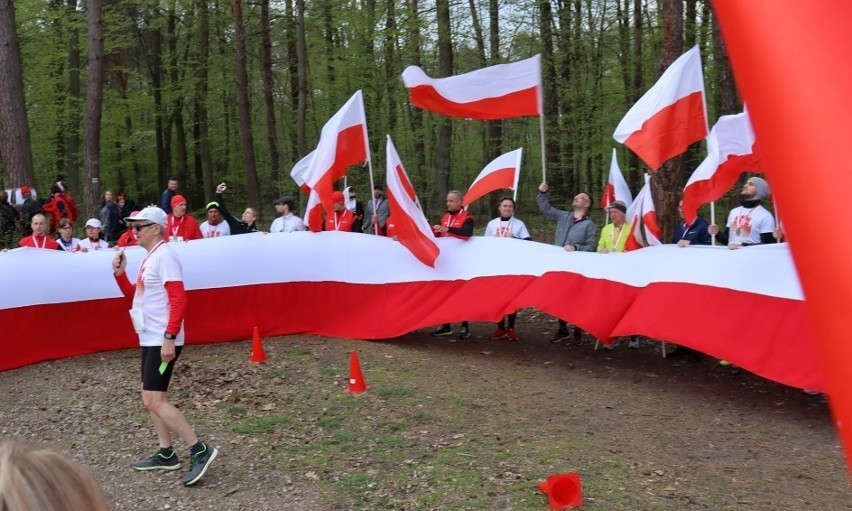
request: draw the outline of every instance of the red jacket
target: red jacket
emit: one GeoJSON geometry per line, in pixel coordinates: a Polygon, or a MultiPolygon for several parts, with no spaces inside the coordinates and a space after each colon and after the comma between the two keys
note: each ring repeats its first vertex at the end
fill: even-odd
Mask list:
{"type": "Polygon", "coordinates": [[[18,242],[21,247],[28,247],[50,249],[56,250],[60,247],[57,242],[52,238],[47,236],[30,235],[23,238],[18,242]]]}
{"type": "Polygon", "coordinates": [[[451,231],[445,232],[437,232],[435,233],[437,237],[453,237],[465,240],[472,236],[474,218],[466,210],[461,209],[457,212],[452,214],[448,212],[441,219],[440,225],[448,227],[451,231]],[[464,234],[457,232],[452,232],[453,229],[457,231],[467,227],[466,231],[470,232],[464,234]]]}
{"type": "Polygon", "coordinates": [[[327,215],[325,221],[325,226],[324,230],[328,231],[339,230],[337,231],[351,232],[355,220],[355,216],[349,209],[345,209],[339,212],[334,212],[330,215],[327,215]]]}
{"type": "Polygon", "coordinates": [[[176,236],[181,237],[183,242],[197,239],[202,239],[203,237],[198,224],[194,217],[186,214],[179,218],[174,217],[173,214],[169,214],[164,240],[169,241],[171,237],[176,236]]]}
{"type": "Polygon", "coordinates": [[[135,234],[131,229],[127,229],[120,237],[117,243],[118,247],[136,246],[138,243],[138,238],[135,234]]]}

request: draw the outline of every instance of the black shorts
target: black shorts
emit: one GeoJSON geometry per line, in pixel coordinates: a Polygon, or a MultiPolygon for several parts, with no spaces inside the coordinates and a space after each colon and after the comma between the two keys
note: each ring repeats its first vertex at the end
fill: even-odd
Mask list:
{"type": "Polygon", "coordinates": [[[161,356],[161,346],[147,346],[142,348],[141,374],[143,386],[143,390],[167,392],[174,366],[182,350],[182,346],[175,346],[175,357],[167,366],[162,375],[160,374],[161,356]]]}

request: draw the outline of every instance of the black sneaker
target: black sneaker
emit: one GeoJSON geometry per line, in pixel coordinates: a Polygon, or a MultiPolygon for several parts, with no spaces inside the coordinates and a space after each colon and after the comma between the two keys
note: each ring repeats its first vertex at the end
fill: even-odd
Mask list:
{"type": "Polygon", "coordinates": [[[468,339],[472,336],[468,327],[462,327],[460,331],[460,333],[459,338],[465,340],[463,339],[468,339]]]}
{"type": "Polygon", "coordinates": [[[570,335],[569,331],[566,329],[559,329],[555,334],[552,340],[551,339],[551,343],[558,343],[568,338],[570,335]]]}
{"type": "Polygon", "coordinates": [[[170,457],[166,457],[162,453],[158,452],[152,456],[134,463],[133,468],[138,471],[161,470],[173,471],[180,468],[180,463],[177,454],[173,451],[170,457]]]}
{"type": "Polygon", "coordinates": [[[439,337],[442,336],[450,336],[454,335],[452,329],[448,326],[441,326],[441,327],[430,333],[431,336],[439,337]]]}
{"type": "Polygon", "coordinates": [[[204,449],[196,454],[191,454],[190,468],[182,480],[182,483],[188,487],[198,482],[204,475],[212,462],[216,457],[219,450],[205,443],[203,443],[204,449]]]}

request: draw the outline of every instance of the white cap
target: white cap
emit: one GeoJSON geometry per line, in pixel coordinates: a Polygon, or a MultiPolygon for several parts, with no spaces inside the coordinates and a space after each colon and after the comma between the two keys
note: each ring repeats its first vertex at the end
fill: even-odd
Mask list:
{"type": "Polygon", "coordinates": [[[159,224],[164,227],[167,226],[167,214],[161,208],[154,206],[149,206],[124,219],[125,221],[129,222],[145,220],[159,224]]]}
{"type": "Polygon", "coordinates": [[[85,227],[91,227],[98,228],[98,229],[102,228],[102,224],[99,219],[95,218],[92,218],[86,221],[85,227]]]}

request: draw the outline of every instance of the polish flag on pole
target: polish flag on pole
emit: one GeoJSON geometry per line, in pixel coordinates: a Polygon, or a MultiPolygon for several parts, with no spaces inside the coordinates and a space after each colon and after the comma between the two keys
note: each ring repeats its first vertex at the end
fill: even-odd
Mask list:
{"type": "MultiPolygon", "coordinates": [[[[645,173],[645,184],[635,198],[632,204],[627,210],[626,219],[631,225],[630,231],[624,247],[625,252],[643,248],[646,244],[643,238],[641,226],[644,219],[643,211],[649,201],[650,203],[653,224],[659,232],[656,222],[656,213],[651,199],[650,182],[650,176],[645,173]]],[[[659,244],[659,234],[656,235],[656,243],[653,243],[649,237],[649,244],[659,244]]],[[[646,237],[649,232],[646,229],[646,237]]]]}
{"type": "Polygon", "coordinates": [[[665,161],[685,151],[689,145],[706,137],[708,130],[703,76],[699,49],[697,45],[670,65],[657,82],[627,113],[616,128],[613,136],[615,140],[629,147],[653,170],[657,170],[665,161]]]}
{"type": "Polygon", "coordinates": [[[428,222],[419,207],[415,204],[413,188],[391,139],[388,134],[387,139],[387,188],[390,211],[394,221],[398,241],[410,251],[419,260],[423,263],[434,268],[436,260],[440,252],[436,239],[428,222]]]}
{"type": "Polygon", "coordinates": [[[659,226],[650,186],[650,175],[646,175],[646,184],[647,190],[643,197],[642,210],[641,212],[644,235],[648,246],[654,246],[661,245],[661,231],[659,226]]]}
{"type": "Polygon", "coordinates": [[[703,204],[718,200],[735,184],[740,174],[746,171],[758,172],[762,170],[761,162],[754,150],[755,137],[747,111],[740,114],[721,116],[713,127],[707,140],[707,156],[690,177],[684,189],[682,209],[685,222],[690,225],[696,218],[698,208],[703,204]]]}
{"type": "Polygon", "coordinates": [[[306,183],[306,175],[315,152],[316,151],[312,151],[298,161],[293,167],[290,174],[298,186],[304,193],[309,195],[311,190],[309,186],[306,183]]]}
{"type": "Polygon", "coordinates": [[[614,201],[619,200],[625,203],[626,207],[630,207],[633,201],[632,195],[620,169],[617,160],[617,153],[615,148],[612,149],[612,157],[608,180],[601,198],[601,208],[606,208],[611,205],[614,201]]]}
{"type": "Polygon", "coordinates": [[[410,66],[403,71],[402,76],[405,87],[409,89],[410,98],[413,104],[420,108],[451,117],[488,120],[541,115],[542,110],[540,54],[531,58],[514,63],[491,66],[460,75],[435,79],[429,77],[420,67],[410,66]]]}
{"type": "Polygon", "coordinates": [[[349,166],[366,163],[370,160],[366,119],[362,93],[359,89],[347,102],[323,127],[318,144],[305,175],[305,184],[312,190],[316,192],[325,210],[330,213],[332,209],[332,201],[333,183],[345,176],[349,166]]]}
{"type": "Polygon", "coordinates": [[[505,189],[517,190],[522,156],[522,147],[496,158],[481,171],[464,196],[462,206],[467,206],[486,194],[494,190],[505,189]]]}

